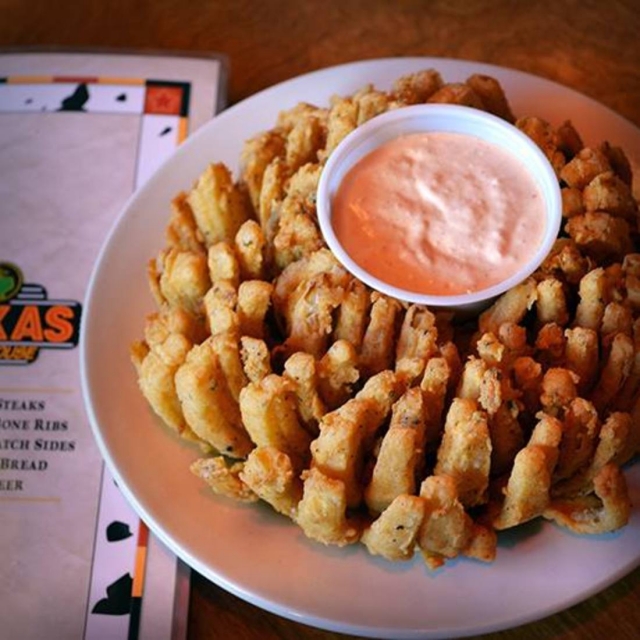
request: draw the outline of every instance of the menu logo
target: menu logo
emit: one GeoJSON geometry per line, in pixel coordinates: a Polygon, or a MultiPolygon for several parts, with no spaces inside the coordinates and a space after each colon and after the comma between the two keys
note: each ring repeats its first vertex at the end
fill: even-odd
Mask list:
{"type": "Polygon", "coordinates": [[[22,272],[16,265],[6,262],[0,262],[0,365],[20,365],[29,364],[35,361],[41,348],[71,349],[77,346],[79,336],[81,305],[76,301],[48,299],[46,288],[38,284],[25,283],[22,272]]]}

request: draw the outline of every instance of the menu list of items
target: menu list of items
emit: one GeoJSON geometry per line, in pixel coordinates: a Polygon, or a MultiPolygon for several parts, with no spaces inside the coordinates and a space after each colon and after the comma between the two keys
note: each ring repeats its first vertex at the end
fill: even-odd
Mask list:
{"type": "Polygon", "coordinates": [[[5,54],[0,57],[0,200],[2,223],[0,234],[0,550],[7,561],[0,588],[0,638],[177,638],[176,629],[184,631],[184,621],[172,619],[173,608],[181,601],[179,579],[184,573],[175,557],[156,540],[128,506],[100,457],[83,405],[77,349],[84,296],[99,249],[126,200],[190,133],[212,116],[219,106],[225,67],[220,59],[133,55],[5,54]]]}
{"type": "MultiPolygon", "coordinates": [[[[76,439],[63,438],[59,435],[68,435],[69,429],[68,420],[47,417],[47,399],[8,399],[0,397],[0,428],[4,437],[0,441],[0,450],[4,456],[0,458],[0,471],[19,472],[23,471],[34,472],[42,472],[48,470],[50,463],[50,454],[72,452],[76,450],[76,439]],[[29,457],[17,457],[18,451],[29,457]]],[[[0,480],[0,492],[22,492],[28,489],[29,475],[25,479],[9,478],[0,480]]]]}

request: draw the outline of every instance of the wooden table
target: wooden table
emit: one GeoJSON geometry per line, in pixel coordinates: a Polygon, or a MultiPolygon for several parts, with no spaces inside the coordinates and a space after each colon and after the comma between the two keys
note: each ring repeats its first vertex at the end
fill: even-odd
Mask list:
{"type": "MultiPolygon", "coordinates": [[[[398,1],[363,0],[331,2],[319,0],[153,0],[86,0],[80,3],[73,0],[0,0],[0,45],[131,48],[225,52],[230,60],[229,101],[235,103],[270,85],[314,69],[365,58],[397,56],[438,56],[481,61],[522,70],[562,83],[596,99],[640,126],[640,9],[637,0],[594,2],[575,0],[490,1],[486,0],[398,1]]],[[[485,640],[530,640],[548,638],[566,640],[637,639],[640,635],[640,568],[610,588],[565,612],[516,629],[482,636],[485,640]]],[[[198,575],[193,575],[188,637],[192,640],[335,640],[348,637],[307,627],[260,610],[228,594],[198,575]]]]}

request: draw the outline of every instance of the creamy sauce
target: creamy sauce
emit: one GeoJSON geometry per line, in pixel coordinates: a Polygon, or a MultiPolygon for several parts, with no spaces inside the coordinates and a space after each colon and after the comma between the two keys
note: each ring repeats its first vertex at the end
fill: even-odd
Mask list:
{"type": "Polygon", "coordinates": [[[402,136],[379,147],[356,163],[345,176],[332,202],[332,224],[338,239],[348,254],[358,265],[378,279],[401,289],[424,294],[452,295],[481,290],[498,283],[512,275],[536,252],[546,229],[543,197],[535,181],[516,156],[496,145],[469,135],[440,132],[429,132],[402,136]]]}

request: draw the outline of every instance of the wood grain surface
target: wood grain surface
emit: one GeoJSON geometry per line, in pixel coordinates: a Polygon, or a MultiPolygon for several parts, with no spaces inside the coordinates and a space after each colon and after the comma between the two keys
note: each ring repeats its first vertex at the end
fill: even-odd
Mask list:
{"type": "MultiPolygon", "coordinates": [[[[208,52],[224,52],[230,61],[228,99],[233,104],[266,87],[308,71],[355,60],[395,56],[434,56],[481,61],[526,71],[564,84],[605,104],[640,127],[640,1],[555,0],[509,1],[454,0],[385,2],[380,0],[239,0],[223,2],[199,0],[0,0],[0,47],[44,46],[208,52]]],[[[482,636],[483,640],[635,640],[640,637],[640,568],[608,589],[563,612],[518,628],[482,636]]],[[[188,640],[338,640],[347,636],[315,629],[269,614],[229,594],[194,573],[189,615],[188,640]]]]}

